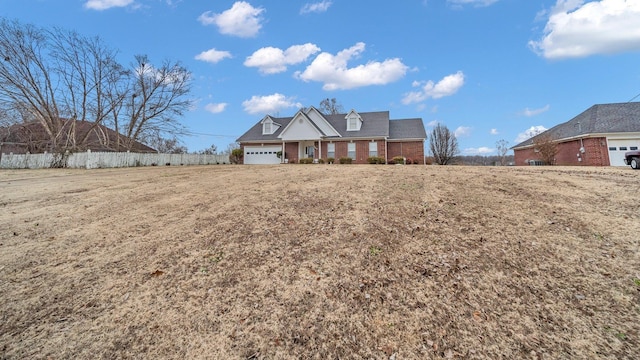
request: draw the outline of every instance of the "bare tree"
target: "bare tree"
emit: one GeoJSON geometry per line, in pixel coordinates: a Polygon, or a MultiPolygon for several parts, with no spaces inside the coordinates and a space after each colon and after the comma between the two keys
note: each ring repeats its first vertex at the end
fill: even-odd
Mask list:
{"type": "Polygon", "coordinates": [[[99,140],[108,143],[115,142],[115,150],[125,149],[130,150],[136,142],[152,140],[155,132],[160,132],[170,137],[182,133],[182,126],[177,119],[189,109],[191,103],[187,97],[190,90],[191,74],[178,63],[166,61],[158,67],[151,65],[146,56],[137,56],[131,70],[127,70],[115,60],[116,52],[106,46],[97,38],[84,37],[75,32],[59,29],[47,30],[0,18],[0,107],[14,123],[38,122],[44,129],[48,151],[63,154],[70,150],[82,150],[87,147],[87,139],[101,124],[112,125],[117,134],[116,139],[104,137],[99,140]],[[76,121],[83,122],[83,131],[79,134],[76,121]]]}
{"type": "Polygon", "coordinates": [[[240,149],[241,147],[239,143],[235,142],[228,144],[226,149],[224,150],[222,154],[225,155],[231,155],[232,151],[236,149],[240,149]]]}
{"type": "Polygon", "coordinates": [[[51,39],[51,53],[54,69],[65,91],[60,97],[59,101],[65,118],[69,119],[66,136],[67,148],[78,149],[86,149],[88,136],[101,124],[109,119],[118,103],[113,101],[110,90],[124,79],[126,72],[116,60],[116,51],[105,46],[99,38],[92,38],[84,37],[75,32],[57,28],[48,33],[51,39]],[[90,127],[84,127],[82,133],[77,133],[76,126],[78,120],[90,122],[90,127]]]}
{"type": "Polygon", "coordinates": [[[124,123],[120,122],[121,117],[119,116],[115,127],[122,130],[126,138],[125,148],[130,149],[136,141],[145,142],[157,132],[172,135],[183,133],[183,125],[177,120],[191,107],[191,101],[187,97],[190,91],[191,83],[191,73],[179,64],[166,61],[159,67],[155,67],[151,64],[146,56],[138,55],[134,64],[133,77],[129,90],[121,100],[121,104],[124,108],[124,123]]]}
{"type": "Polygon", "coordinates": [[[210,147],[202,150],[198,151],[198,154],[212,155],[216,155],[218,150],[216,145],[214,144],[213,143],[210,147]]]}
{"type": "Polygon", "coordinates": [[[509,150],[508,146],[509,142],[506,140],[502,139],[496,142],[496,147],[500,161],[501,166],[505,166],[506,160],[506,155],[509,150]]]}
{"type": "Polygon", "coordinates": [[[0,105],[15,122],[38,122],[46,134],[49,145],[46,150],[57,152],[82,148],[87,139],[87,131],[80,140],[76,138],[75,122],[70,120],[80,119],[98,124],[109,114],[109,109],[104,107],[104,97],[102,91],[106,74],[114,68],[115,60],[115,52],[107,48],[98,38],[87,39],[74,32],[57,29],[47,31],[31,25],[24,25],[17,22],[0,19],[0,51],[3,60],[0,65],[0,105]]]}
{"type": "Polygon", "coordinates": [[[437,124],[432,130],[429,142],[430,150],[436,163],[442,165],[450,164],[453,159],[459,152],[457,138],[445,125],[437,124]]]}
{"type": "Polygon", "coordinates": [[[47,134],[51,151],[58,151],[62,145],[60,142],[62,138],[63,126],[58,100],[61,89],[57,85],[57,79],[51,63],[48,58],[49,40],[47,33],[31,25],[23,25],[16,21],[10,21],[0,18],[0,106],[10,118],[19,119],[25,122],[36,121],[40,123],[47,134]]]}
{"type": "Polygon", "coordinates": [[[319,109],[322,113],[327,114],[325,115],[339,114],[344,112],[344,108],[341,104],[337,102],[336,98],[326,98],[320,102],[319,109]]]}
{"type": "Polygon", "coordinates": [[[171,154],[184,154],[188,152],[188,149],[183,145],[180,142],[176,137],[168,138],[163,138],[160,133],[156,133],[148,142],[149,146],[154,148],[158,153],[171,154]]]}
{"type": "Polygon", "coordinates": [[[556,161],[556,156],[558,152],[557,143],[550,135],[546,134],[542,134],[533,139],[534,151],[538,153],[539,159],[547,165],[554,165],[556,161]]]}

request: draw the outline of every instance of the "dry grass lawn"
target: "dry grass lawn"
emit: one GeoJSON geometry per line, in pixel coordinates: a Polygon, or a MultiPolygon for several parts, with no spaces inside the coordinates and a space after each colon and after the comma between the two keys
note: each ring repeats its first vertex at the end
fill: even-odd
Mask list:
{"type": "Polygon", "coordinates": [[[345,359],[490,358],[575,359],[585,358],[640,359],[640,172],[625,168],[520,167],[516,168],[411,166],[284,165],[138,168],[101,170],[44,170],[0,171],[0,358],[70,358],[345,359]]]}

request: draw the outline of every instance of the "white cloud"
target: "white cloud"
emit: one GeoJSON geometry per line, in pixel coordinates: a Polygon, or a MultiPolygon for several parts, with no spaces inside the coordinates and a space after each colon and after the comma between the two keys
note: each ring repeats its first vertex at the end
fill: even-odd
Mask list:
{"type": "Polygon", "coordinates": [[[526,108],[520,113],[524,116],[528,117],[532,117],[538,115],[547,111],[550,109],[550,105],[543,106],[545,107],[534,109],[526,108]]]}
{"type": "Polygon", "coordinates": [[[498,135],[499,133],[497,129],[494,128],[490,130],[490,134],[493,135],[498,135]]]}
{"type": "Polygon", "coordinates": [[[266,10],[262,8],[255,8],[247,2],[239,1],[234,3],[230,9],[226,10],[219,14],[208,11],[200,15],[198,19],[203,25],[208,25],[215,24],[219,29],[222,34],[232,35],[246,38],[256,36],[262,26],[262,18],[259,16],[266,10]]]}
{"type": "Polygon", "coordinates": [[[529,45],[532,50],[548,59],[555,59],[584,57],[596,54],[611,54],[632,51],[640,51],[640,0],[611,0],[591,1],[586,3],[582,0],[558,0],[555,6],[548,13],[549,17],[541,39],[537,41],[530,41],[529,45]]]}
{"type": "Polygon", "coordinates": [[[458,71],[457,73],[446,76],[441,80],[437,84],[430,80],[423,85],[419,82],[415,82],[411,85],[415,87],[422,85],[422,88],[418,91],[406,93],[401,102],[406,105],[413,103],[416,103],[424,101],[430,98],[437,99],[455,94],[464,84],[464,75],[462,71],[458,71]]]}
{"type": "Polygon", "coordinates": [[[252,98],[243,102],[244,111],[250,114],[273,114],[278,112],[283,109],[292,108],[303,108],[302,104],[294,101],[294,98],[290,97],[289,98],[279,93],[265,96],[252,96],[252,98]]]}
{"type": "Polygon", "coordinates": [[[480,147],[478,148],[465,148],[463,151],[464,154],[469,155],[484,155],[492,153],[496,152],[495,151],[495,149],[486,147],[480,147]]]}
{"type": "Polygon", "coordinates": [[[312,55],[320,51],[320,48],[314,44],[308,43],[301,45],[295,45],[290,47],[284,51],[278,48],[270,47],[265,47],[256,51],[244,61],[244,65],[248,67],[258,67],[260,72],[264,74],[273,74],[286,71],[288,65],[300,63],[307,60],[312,55]]]}
{"type": "Polygon", "coordinates": [[[384,85],[395,81],[401,78],[406,74],[408,67],[402,63],[399,58],[389,59],[382,62],[369,62],[364,65],[359,65],[352,68],[348,68],[347,64],[349,60],[360,55],[365,49],[365,43],[360,42],[350,48],[341,51],[334,55],[324,52],[318,55],[308,67],[302,72],[296,72],[295,77],[306,82],[311,81],[324,82],[323,89],[328,90],[349,89],[366,86],[375,85],[384,85]]]}
{"type": "Polygon", "coordinates": [[[326,0],[316,3],[308,3],[304,5],[300,11],[301,14],[303,14],[315,12],[317,13],[326,12],[331,5],[332,5],[332,1],[327,1],[326,0]]]}
{"type": "Polygon", "coordinates": [[[468,127],[460,126],[454,131],[454,135],[458,138],[458,137],[469,136],[471,132],[472,128],[468,127]]]}
{"type": "Polygon", "coordinates": [[[214,48],[203,52],[195,56],[195,59],[207,62],[214,63],[214,64],[221,61],[226,58],[233,58],[229,51],[219,51],[214,48]]]}
{"type": "Polygon", "coordinates": [[[517,145],[518,144],[527,140],[547,130],[544,126],[540,125],[536,126],[533,126],[523,132],[518,134],[518,135],[514,141],[517,145]]]}
{"type": "Polygon", "coordinates": [[[482,7],[491,5],[495,3],[500,0],[447,0],[447,2],[455,6],[473,5],[474,6],[478,7],[482,7]]]}
{"type": "Polygon", "coordinates": [[[223,112],[226,108],[228,104],[226,103],[209,103],[205,105],[204,109],[209,112],[215,114],[223,112]]]}
{"type": "Polygon", "coordinates": [[[134,3],[134,0],[89,0],[84,4],[85,8],[96,10],[105,10],[114,7],[125,7],[134,3]]]}

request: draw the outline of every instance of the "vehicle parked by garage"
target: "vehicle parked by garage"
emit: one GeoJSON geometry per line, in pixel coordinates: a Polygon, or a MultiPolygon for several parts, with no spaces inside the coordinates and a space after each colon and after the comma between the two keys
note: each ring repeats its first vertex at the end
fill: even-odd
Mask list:
{"type": "Polygon", "coordinates": [[[636,170],[640,169],[640,150],[631,150],[633,151],[629,151],[624,154],[624,158],[625,164],[630,165],[632,169],[636,170]]]}

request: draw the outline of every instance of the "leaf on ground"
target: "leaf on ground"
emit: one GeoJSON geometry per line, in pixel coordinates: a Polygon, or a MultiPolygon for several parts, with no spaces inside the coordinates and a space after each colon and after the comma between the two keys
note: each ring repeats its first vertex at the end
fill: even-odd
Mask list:
{"type": "Polygon", "coordinates": [[[152,271],[151,276],[156,277],[160,276],[164,274],[164,272],[160,270],[157,270],[153,272],[152,271]]]}

